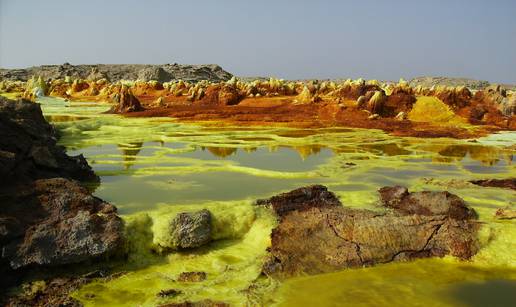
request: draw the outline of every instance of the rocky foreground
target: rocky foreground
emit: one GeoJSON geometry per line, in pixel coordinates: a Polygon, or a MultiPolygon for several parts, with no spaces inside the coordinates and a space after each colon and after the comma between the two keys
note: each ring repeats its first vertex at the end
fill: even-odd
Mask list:
{"type": "Polygon", "coordinates": [[[98,182],[98,178],[93,172],[82,155],[71,157],[66,154],[63,148],[56,144],[57,135],[52,126],[46,122],[38,104],[26,100],[14,101],[0,97],[0,248],[2,252],[0,262],[1,285],[2,289],[16,284],[25,274],[36,270],[86,262],[107,257],[120,251],[123,246],[122,221],[117,215],[115,207],[95,197],[79,181],[98,182]]]}
{"type": "Polygon", "coordinates": [[[410,259],[450,255],[463,259],[469,259],[478,251],[476,214],[461,198],[447,192],[410,192],[404,187],[385,187],[379,190],[381,206],[388,210],[378,212],[374,211],[348,208],[342,205],[335,195],[322,186],[309,186],[278,195],[266,200],[257,201],[257,205],[270,206],[279,218],[279,225],[272,231],[271,238],[270,256],[263,268],[264,273],[270,276],[285,277],[302,274],[315,274],[397,261],[405,261],[410,259]]]}

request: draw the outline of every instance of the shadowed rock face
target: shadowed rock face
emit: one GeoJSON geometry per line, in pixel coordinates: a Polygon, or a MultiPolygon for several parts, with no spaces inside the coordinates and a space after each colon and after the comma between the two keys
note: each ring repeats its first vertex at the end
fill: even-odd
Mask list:
{"type": "Polygon", "coordinates": [[[175,64],[155,65],[133,64],[116,64],[112,65],[108,64],[88,65],[71,65],[66,63],[62,65],[45,65],[21,69],[0,69],[0,79],[27,81],[32,76],[40,76],[44,79],[63,79],[68,76],[73,78],[88,79],[92,79],[105,78],[111,82],[115,82],[121,80],[133,80],[140,79],[146,81],[155,80],[161,82],[166,82],[174,80],[194,81],[206,80],[214,82],[227,81],[233,76],[218,65],[183,65],[175,64]]]}
{"type": "Polygon", "coordinates": [[[52,126],[45,121],[39,105],[26,100],[13,101],[0,96],[0,183],[11,184],[15,181],[22,181],[34,179],[58,177],[65,177],[79,180],[98,181],[98,177],[93,172],[82,155],[71,157],[67,155],[62,147],[57,145],[57,135],[52,126]]]}
{"type": "Polygon", "coordinates": [[[121,219],[117,216],[115,207],[95,197],[75,180],[94,181],[99,180],[82,156],[73,157],[67,156],[63,148],[56,144],[57,136],[52,126],[45,121],[39,105],[28,101],[13,101],[0,97],[0,250],[0,275],[6,277],[0,279],[1,286],[13,285],[21,273],[42,266],[55,266],[86,261],[113,254],[121,250],[123,227],[121,219]]]}
{"type": "Polygon", "coordinates": [[[464,259],[469,258],[477,252],[475,213],[466,207],[460,198],[446,192],[424,192],[410,193],[404,188],[398,187],[381,189],[381,199],[383,206],[394,209],[383,212],[378,212],[342,207],[334,195],[322,186],[312,186],[295,190],[258,203],[260,205],[270,205],[280,218],[279,225],[272,231],[271,238],[270,256],[263,268],[264,274],[285,277],[305,273],[314,274],[367,265],[425,257],[451,255],[464,259]]]}

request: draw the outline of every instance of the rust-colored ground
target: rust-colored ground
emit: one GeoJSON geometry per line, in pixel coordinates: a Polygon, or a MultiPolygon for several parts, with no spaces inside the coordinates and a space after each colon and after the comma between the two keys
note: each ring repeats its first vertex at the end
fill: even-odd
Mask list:
{"type": "Polygon", "coordinates": [[[191,122],[202,122],[203,124],[221,126],[227,125],[264,126],[283,126],[301,128],[311,128],[342,127],[380,129],[394,135],[421,137],[437,137],[470,138],[481,136],[497,131],[510,129],[492,125],[454,127],[450,126],[441,126],[429,123],[420,123],[407,120],[397,120],[393,118],[387,118],[369,119],[371,113],[355,108],[352,101],[346,101],[339,104],[330,100],[324,100],[318,103],[308,104],[295,104],[291,96],[276,97],[246,98],[237,105],[232,106],[210,105],[205,105],[190,103],[182,97],[166,97],[165,101],[169,104],[165,107],[148,107],[154,99],[149,97],[139,96],[141,102],[148,110],[124,114],[129,117],[173,117],[182,121],[191,122]]]}

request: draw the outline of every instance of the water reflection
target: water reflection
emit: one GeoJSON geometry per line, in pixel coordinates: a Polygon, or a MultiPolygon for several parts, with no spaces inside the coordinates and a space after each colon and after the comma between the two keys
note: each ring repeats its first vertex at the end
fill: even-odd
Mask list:
{"type": "Polygon", "coordinates": [[[476,161],[480,161],[482,165],[489,166],[496,165],[501,160],[505,161],[509,166],[513,160],[513,154],[505,151],[497,147],[468,144],[458,144],[454,145],[450,145],[437,151],[442,158],[436,158],[436,161],[441,162],[445,162],[462,161],[466,156],[476,161]]]}
{"type": "Polygon", "coordinates": [[[123,157],[123,161],[124,167],[125,170],[129,170],[132,165],[134,165],[134,163],[136,159],[136,157],[140,152],[142,148],[143,144],[143,142],[130,142],[132,143],[124,144],[117,144],[117,146],[122,153],[123,157]]]}
{"type": "Polygon", "coordinates": [[[203,151],[206,150],[207,150],[215,156],[217,156],[215,157],[225,158],[231,155],[236,154],[237,150],[237,148],[225,147],[201,147],[203,151]]]}
{"type": "Polygon", "coordinates": [[[406,155],[411,154],[412,152],[401,147],[398,144],[394,143],[389,143],[385,144],[370,144],[362,145],[361,148],[373,153],[377,152],[382,154],[383,155],[391,156],[406,155]]]}
{"type": "Polygon", "coordinates": [[[320,153],[322,148],[325,148],[325,146],[317,145],[305,145],[303,146],[296,146],[290,147],[293,149],[297,151],[303,160],[307,159],[308,157],[312,155],[316,155],[320,153]]]}

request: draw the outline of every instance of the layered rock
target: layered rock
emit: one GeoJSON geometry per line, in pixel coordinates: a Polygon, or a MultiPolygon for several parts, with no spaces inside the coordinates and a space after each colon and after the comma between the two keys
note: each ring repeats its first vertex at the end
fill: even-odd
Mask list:
{"type": "Polygon", "coordinates": [[[310,186],[279,195],[267,200],[258,202],[258,205],[270,205],[279,218],[279,225],[272,231],[271,238],[270,256],[263,268],[265,274],[281,277],[285,277],[304,273],[315,274],[343,269],[425,257],[452,255],[462,259],[468,259],[477,252],[476,232],[478,228],[474,211],[466,206],[460,198],[446,192],[423,192],[409,193],[405,188],[399,187],[384,188],[380,190],[382,206],[390,209],[380,212],[342,207],[337,197],[322,186],[310,186]]]}
{"type": "Polygon", "coordinates": [[[66,155],[64,149],[56,144],[57,135],[52,126],[45,121],[39,105],[25,100],[13,101],[0,97],[0,204],[0,247],[2,251],[0,261],[0,273],[6,277],[1,279],[2,286],[12,285],[21,274],[35,268],[56,266],[87,261],[115,254],[122,248],[122,221],[116,214],[116,208],[95,197],[76,180],[91,181],[99,181],[82,156],[71,157],[66,155]]]}

